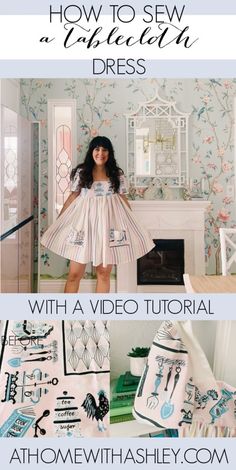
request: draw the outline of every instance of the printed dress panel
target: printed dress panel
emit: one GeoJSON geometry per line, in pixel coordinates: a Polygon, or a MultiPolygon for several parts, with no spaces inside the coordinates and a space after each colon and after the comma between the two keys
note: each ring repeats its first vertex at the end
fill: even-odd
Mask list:
{"type": "MultiPolygon", "coordinates": [[[[130,262],[145,255],[155,246],[147,230],[137,221],[135,216],[120,196],[127,193],[125,178],[121,174],[119,193],[114,193],[110,180],[106,181],[94,181],[90,189],[82,188],[80,195],[76,198],[60,217],[48,229],[44,234],[41,240],[42,245],[59,255],[68,259],[85,264],[92,262],[94,266],[102,265],[105,266],[109,264],[115,265],[130,262]]],[[[72,191],[77,191],[79,186],[79,172],[77,172],[71,187],[72,191]]]]}

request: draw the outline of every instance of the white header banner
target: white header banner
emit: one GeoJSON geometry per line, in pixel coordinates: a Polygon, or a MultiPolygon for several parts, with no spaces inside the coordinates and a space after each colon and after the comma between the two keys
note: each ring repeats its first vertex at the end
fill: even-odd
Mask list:
{"type": "Polygon", "coordinates": [[[35,58],[45,60],[86,60],[111,58],[116,60],[120,58],[124,59],[161,60],[234,60],[236,56],[236,50],[233,46],[236,42],[235,15],[211,15],[184,15],[183,6],[176,10],[164,11],[164,5],[159,5],[159,10],[154,10],[152,5],[145,5],[146,9],[142,15],[137,15],[133,7],[124,6],[129,14],[123,14],[123,10],[112,8],[109,16],[103,15],[98,7],[91,12],[90,6],[87,11],[78,7],[77,14],[70,15],[62,9],[59,13],[59,8],[47,15],[27,15],[23,16],[7,15],[0,17],[0,35],[2,47],[0,54],[0,60],[31,60],[35,58]]]}

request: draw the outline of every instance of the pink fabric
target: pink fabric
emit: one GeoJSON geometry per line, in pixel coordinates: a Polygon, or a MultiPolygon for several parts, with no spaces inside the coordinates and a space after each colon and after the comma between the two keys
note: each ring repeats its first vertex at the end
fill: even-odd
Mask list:
{"type": "Polygon", "coordinates": [[[140,381],[135,400],[133,413],[136,419],[150,423],[160,428],[178,429],[189,428],[194,425],[200,429],[203,425],[207,426],[208,434],[214,433],[213,428],[221,429],[221,435],[228,432],[227,430],[232,429],[231,435],[235,435],[236,421],[236,389],[222,382],[217,382],[214,377],[205,355],[196,339],[193,335],[190,322],[178,322],[174,324],[168,320],[162,324],[155,337],[151,348],[147,363],[140,381]]]}
{"type": "Polygon", "coordinates": [[[6,340],[2,347],[0,382],[0,436],[13,437],[20,437],[24,435],[33,437],[74,437],[107,436],[109,422],[109,338],[107,321],[85,321],[49,321],[45,323],[32,321],[6,321],[2,332],[6,340]]]}

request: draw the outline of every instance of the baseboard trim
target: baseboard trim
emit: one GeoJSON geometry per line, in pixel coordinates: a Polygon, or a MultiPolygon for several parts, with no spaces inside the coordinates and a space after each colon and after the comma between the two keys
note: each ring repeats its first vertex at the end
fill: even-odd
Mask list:
{"type": "MultiPolygon", "coordinates": [[[[42,293],[63,293],[64,291],[65,280],[48,279],[48,280],[41,279],[39,283],[39,292],[42,293]]],[[[96,281],[97,280],[85,279],[81,281],[80,286],[80,292],[83,293],[95,293],[96,281]]],[[[111,280],[111,287],[110,292],[115,294],[116,290],[116,282],[115,280],[111,280]]]]}

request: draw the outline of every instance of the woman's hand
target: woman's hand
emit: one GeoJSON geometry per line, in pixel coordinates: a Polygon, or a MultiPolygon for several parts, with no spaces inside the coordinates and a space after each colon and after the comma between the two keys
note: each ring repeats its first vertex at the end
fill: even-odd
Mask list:
{"type": "Polygon", "coordinates": [[[59,218],[62,214],[70,205],[80,194],[80,191],[74,191],[72,192],[71,192],[69,196],[65,202],[59,215],[59,218]]]}

